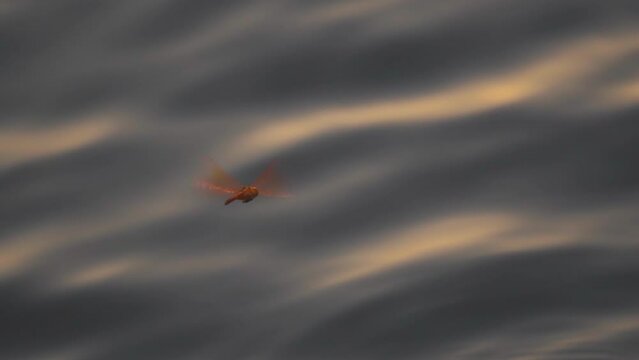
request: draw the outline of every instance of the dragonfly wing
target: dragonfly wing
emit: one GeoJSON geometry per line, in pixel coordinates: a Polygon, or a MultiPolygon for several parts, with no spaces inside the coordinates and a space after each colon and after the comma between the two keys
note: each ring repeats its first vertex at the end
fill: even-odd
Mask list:
{"type": "Polygon", "coordinates": [[[264,196],[279,197],[289,197],[290,195],[286,190],[286,188],[277,170],[277,162],[271,162],[267,167],[257,178],[251,185],[257,187],[259,194],[264,196]]]}
{"type": "Polygon", "coordinates": [[[226,195],[227,194],[234,194],[238,191],[233,189],[223,187],[209,181],[203,180],[199,180],[196,184],[199,188],[214,193],[226,195]]]}
{"type": "Polygon", "coordinates": [[[279,198],[287,198],[292,197],[292,194],[288,193],[289,192],[277,191],[261,191],[259,192],[260,196],[272,197],[279,198]]]}
{"type": "Polygon", "coordinates": [[[220,194],[233,194],[241,190],[242,186],[238,181],[224,171],[222,167],[218,165],[213,159],[207,159],[207,163],[211,168],[211,174],[209,178],[197,181],[197,186],[201,189],[220,194]]]}
{"type": "Polygon", "coordinates": [[[232,189],[236,191],[241,189],[242,187],[241,183],[225,172],[226,171],[213,160],[209,158],[209,165],[211,166],[212,170],[210,181],[213,183],[225,188],[232,189]]]}

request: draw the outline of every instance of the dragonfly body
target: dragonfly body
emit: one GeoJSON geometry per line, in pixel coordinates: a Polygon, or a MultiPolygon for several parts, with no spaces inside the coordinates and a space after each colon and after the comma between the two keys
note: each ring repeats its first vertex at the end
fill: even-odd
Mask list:
{"type": "Polygon", "coordinates": [[[232,196],[225,201],[225,206],[236,200],[240,200],[244,203],[250,202],[256,197],[257,197],[259,193],[258,189],[254,186],[245,186],[232,196]]]}

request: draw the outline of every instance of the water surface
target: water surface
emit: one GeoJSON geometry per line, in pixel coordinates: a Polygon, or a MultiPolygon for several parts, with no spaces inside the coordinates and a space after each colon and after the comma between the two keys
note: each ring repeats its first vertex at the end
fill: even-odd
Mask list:
{"type": "Polygon", "coordinates": [[[635,1],[377,0],[313,1],[291,0],[235,1],[175,0],[7,0],[0,2],[0,358],[9,359],[634,359],[639,353],[639,173],[637,166],[639,135],[639,9],[635,1]],[[242,181],[249,182],[270,160],[277,159],[295,197],[285,200],[258,198],[249,204],[223,205],[223,199],[206,196],[192,189],[206,156],[212,156],[242,181]]]}

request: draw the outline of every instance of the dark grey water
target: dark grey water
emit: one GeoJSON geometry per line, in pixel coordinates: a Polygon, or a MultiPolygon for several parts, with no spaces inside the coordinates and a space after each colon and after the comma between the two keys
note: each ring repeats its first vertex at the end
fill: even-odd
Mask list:
{"type": "Polygon", "coordinates": [[[293,0],[233,1],[195,0],[0,0],[0,359],[639,359],[639,122],[639,7],[637,1],[411,0],[311,1],[293,0]],[[269,160],[278,159],[295,198],[285,200],[258,198],[253,203],[222,206],[223,199],[198,193],[191,185],[208,154],[248,183],[269,160]]]}

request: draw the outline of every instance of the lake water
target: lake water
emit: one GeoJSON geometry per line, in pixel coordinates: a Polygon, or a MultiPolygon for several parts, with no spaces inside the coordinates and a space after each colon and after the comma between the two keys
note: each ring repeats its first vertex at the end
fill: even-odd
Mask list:
{"type": "Polygon", "coordinates": [[[4,0],[0,6],[0,359],[298,359],[637,359],[639,351],[639,11],[636,1],[412,0],[303,1],[299,0],[223,1],[193,0],[4,0]],[[293,198],[281,199],[259,197],[247,204],[222,205],[225,199],[196,191],[193,181],[207,172],[205,157],[211,157],[247,185],[271,160],[277,160],[293,198]]]}

